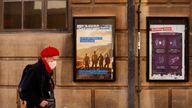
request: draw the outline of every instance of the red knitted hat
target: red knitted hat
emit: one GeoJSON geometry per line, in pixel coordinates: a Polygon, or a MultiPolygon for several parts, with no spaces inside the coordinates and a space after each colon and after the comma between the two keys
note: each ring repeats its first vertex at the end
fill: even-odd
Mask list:
{"type": "Polygon", "coordinates": [[[46,48],[41,51],[40,56],[42,57],[46,57],[59,56],[59,52],[57,48],[49,46],[49,47],[46,48]]]}

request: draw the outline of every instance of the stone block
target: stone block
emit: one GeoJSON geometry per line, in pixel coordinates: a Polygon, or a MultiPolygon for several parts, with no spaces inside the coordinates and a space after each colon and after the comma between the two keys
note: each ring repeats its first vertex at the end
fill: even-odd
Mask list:
{"type": "MultiPolygon", "coordinates": [[[[155,16],[159,17],[164,16],[170,17],[168,16],[173,17],[189,17],[190,15],[190,5],[186,4],[187,5],[154,5],[150,4],[152,5],[145,5],[141,6],[141,16],[142,16],[140,21],[141,23],[141,29],[144,29],[145,31],[146,27],[146,17],[151,16],[155,16]]],[[[137,16],[136,19],[136,29],[138,28],[137,24],[138,20],[137,22],[137,16]]],[[[135,11],[137,11],[137,6],[136,9],[135,11]]]]}
{"type": "MultiPolygon", "coordinates": [[[[145,3],[157,3],[155,4],[162,3],[160,4],[164,3],[167,3],[169,1],[167,0],[143,0],[140,2],[145,3]]],[[[138,3],[138,1],[135,2],[138,3]]]]}
{"type": "Polygon", "coordinates": [[[16,89],[8,88],[0,88],[0,102],[1,108],[17,108],[17,103],[16,105],[17,100],[16,93],[16,89]]]}
{"type": "Polygon", "coordinates": [[[116,5],[112,5],[110,6],[95,6],[95,9],[94,7],[93,13],[97,14],[95,15],[106,16],[116,16],[116,29],[127,29],[127,24],[128,26],[127,21],[127,9],[126,5],[118,5],[114,6],[116,5]],[[106,11],[103,11],[104,10],[106,11]]]}
{"type": "Polygon", "coordinates": [[[61,53],[61,56],[72,56],[72,51],[73,47],[72,42],[72,38],[70,34],[58,33],[44,33],[38,32],[40,33],[34,32],[35,33],[31,32],[21,32],[19,33],[4,33],[0,34],[0,42],[1,40],[0,47],[1,51],[0,52],[0,56],[3,57],[39,57],[39,55],[42,49],[49,46],[53,46],[59,49],[61,53]]]}
{"type": "Polygon", "coordinates": [[[189,3],[190,5],[191,0],[170,0],[171,3],[189,3]]]}
{"type": "Polygon", "coordinates": [[[88,16],[92,16],[93,14],[92,15],[93,7],[88,5],[84,6],[80,6],[79,4],[79,6],[75,5],[71,7],[73,8],[71,9],[72,11],[72,16],[86,16],[84,17],[88,16]]]}
{"type": "Polygon", "coordinates": [[[191,34],[188,39],[190,40],[188,40],[189,44],[188,42],[189,47],[188,51],[189,49],[189,57],[192,57],[192,48],[191,50],[192,44],[192,34],[191,34]]]}
{"type": "Polygon", "coordinates": [[[68,88],[70,89],[56,89],[55,92],[56,100],[56,104],[57,108],[91,108],[91,90],[87,89],[72,89],[68,88]]]}
{"type": "Polygon", "coordinates": [[[188,72],[189,76],[189,80],[191,83],[192,79],[192,68],[191,69],[190,67],[192,67],[192,59],[190,56],[189,61],[189,73],[188,72]]]}
{"type": "Polygon", "coordinates": [[[59,61],[58,61],[56,69],[56,85],[61,85],[72,84],[73,82],[73,64],[72,59],[69,59],[65,58],[67,59],[62,59],[59,61]]]}
{"type": "Polygon", "coordinates": [[[116,47],[115,45],[116,52],[115,50],[116,53],[115,53],[117,57],[128,57],[128,35],[127,37],[128,33],[126,32],[120,32],[122,33],[118,32],[116,35],[115,40],[116,38],[115,43],[116,47]]]}
{"type": "Polygon", "coordinates": [[[116,83],[118,83],[114,85],[128,86],[128,59],[125,60],[122,60],[116,61],[116,83]]]}
{"type": "Polygon", "coordinates": [[[127,62],[128,64],[127,60],[117,60],[116,63],[116,80],[113,82],[89,82],[91,83],[83,82],[74,82],[73,79],[73,67],[72,60],[70,59],[65,59],[63,60],[58,62],[58,65],[56,71],[56,84],[59,86],[127,86],[127,81],[128,83],[127,77],[128,79],[128,72],[127,74],[128,69],[127,66],[128,66],[127,62]]]}
{"type": "Polygon", "coordinates": [[[95,0],[95,3],[107,3],[105,4],[110,3],[127,3],[127,0],[105,0],[107,1],[101,0],[95,0]]]}
{"type": "Polygon", "coordinates": [[[27,64],[35,63],[35,59],[33,62],[33,60],[29,61],[21,60],[0,60],[0,85],[10,85],[8,86],[14,85],[18,85],[21,78],[22,73],[24,68],[27,64]]]}
{"type": "Polygon", "coordinates": [[[116,16],[116,29],[127,29],[127,9],[126,5],[110,5],[102,6],[98,5],[96,6],[73,6],[72,9],[72,16],[116,16]],[[103,11],[104,10],[106,11],[103,11]]]}
{"type": "MultiPolygon", "coordinates": [[[[190,8],[190,12],[189,21],[189,26],[190,34],[192,31],[192,25],[191,27],[192,23],[192,8],[190,8]]],[[[192,7],[192,2],[190,6],[192,7]]]]}
{"type": "MultiPolygon", "coordinates": [[[[142,90],[141,93],[141,108],[169,108],[168,103],[169,105],[168,100],[168,90],[164,89],[154,89],[156,90],[152,89],[148,89],[146,90],[142,90]]],[[[173,108],[175,108],[174,106],[173,108]]]]}
{"type": "Polygon", "coordinates": [[[171,99],[172,103],[172,108],[191,108],[192,104],[191,102],[192,98],[192,90],[190,89],[173,89],[172,92],[172,101],[171,99]]]}
{"type": "MultiPolygon", "coordinates": [[[[146,83],[147,79],[147,76],[146,71],[147,73],[146,68],[147,68],[146,65],[147,62],[145,57],[141,57],[140,60],[140,81],[143,83],[141,84],[146,83]]],[[[136,60],[135,64],[136,62],[136,77],[135,75],[136,79],[135,81],[137,82],[138,78],[138,73],[137,75],[138,71],[138,58],[134,59],[136,60]]]]}
{"type": "Polygon", "coordinates": [[[71,0],[72,3],[91,3],[91,0],[71,0]]]}
{"type": "Polygon", "coordinates": [[[127,89],[116,89],[112,90],[108,89],[96,89],[95,92],[95,108],[127,108],[128,106],[127,97],[128,99],[128,93],[127,89]]]}

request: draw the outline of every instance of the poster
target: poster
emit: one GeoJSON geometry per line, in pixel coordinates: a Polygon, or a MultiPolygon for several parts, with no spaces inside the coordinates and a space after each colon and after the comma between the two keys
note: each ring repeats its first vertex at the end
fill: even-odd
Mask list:
{"type": "Polygon", "coordinates": [[[114,59],[114,31],[115,27],[114,25],[115,21],[113,17],[112,18],[108,17],[102,18],[88,17],[76,17],[75,16],[74,21],[75,45],[75,49],[74,76],[74,80],[77,81],[112,81],[115,79],[114,72],[115,72],[114,67],[115,60],[114,59]]]}
{"type": "Polygon", "coordinates": [[[180,19],[180,23],[178,23],[178,19],[176,18],[163,18],[157,19],[159,18],[152,19],[148,18],[148,58],[148,66],[147,70],[148,72],[147,76],[148,81],[187,81],[187,74],[188,69],[187,64],[188,66],[187,60],[188,62],[187,56],[188,58],[187,49],[188,47],[186,43],[187,43],[188,34],[186,29],[187,27],[187,20],[180,19]],[[155,24],[155,21],[152,20],[157,20],[155,24]]]}

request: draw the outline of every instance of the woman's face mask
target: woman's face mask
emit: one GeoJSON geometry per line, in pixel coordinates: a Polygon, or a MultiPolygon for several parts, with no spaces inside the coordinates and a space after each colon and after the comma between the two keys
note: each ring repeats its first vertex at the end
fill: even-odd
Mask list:
{"type": "Polygon", "coordinates": [[[52,70],[56,67],[57,63],[56,61],[51,61],[47,63],[49,64],[49,65],[52,70]]]}

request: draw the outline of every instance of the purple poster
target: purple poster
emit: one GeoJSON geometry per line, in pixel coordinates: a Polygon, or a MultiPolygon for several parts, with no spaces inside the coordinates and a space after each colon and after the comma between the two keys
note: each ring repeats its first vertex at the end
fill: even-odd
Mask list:
{"type": "Polygon", "coordinates": [[[174,75],[174,74],[178,75],[182,75],[182,35],[181,33],[171,32],[164,32],[160,33],[152,33],[152,75],[158,74],[163,75],[174,75]]]}
{"type": "Polygon", "coordinates": [[[185,80],[186,76],[185,69],[186,71],[185,65],[186,61],[185,56],[186,55],[185,50],[185,39],[186,41],[185,32],[185,25],[179,24],[181,25],[175,25],[151,24],[149,27],[149,32],[148,39],[149,37],[148,44],[149,42],[148,57],[148,74],[149,72],[148,80],[173,80],[185,80]]]}
{"type": "Polygon", "coordinates": [[[190,19],[183,17],[154,17],[147,17],[147,81],[188,81],[188,61],[188,39],[189,34],[188,25],[188,20],[190,19]]]}

